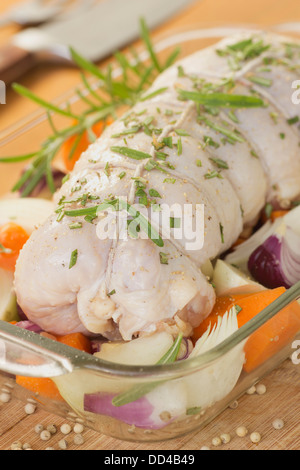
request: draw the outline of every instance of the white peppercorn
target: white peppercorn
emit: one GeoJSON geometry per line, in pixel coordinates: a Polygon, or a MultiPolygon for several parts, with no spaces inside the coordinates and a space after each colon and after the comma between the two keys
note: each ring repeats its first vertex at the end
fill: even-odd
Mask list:
{"type": "Polygon", "coordinates": [[[39,434],[44,430],[44,426],[41,424],[37,424],[34,429],[34,431],[38,434],[39,434]]]}
{"type": "Polygon", "coordinates": [[[51,437],[52,437],[50,432],[46,430],[43,430],[40,435],[40,437],[43,441],[47,441],[51,439],[51,437]]]}
{"type": "Polygon", "coordinates": [[[252,386],[252,387],[248,389],[246,393],[249,395],[254,395],[256,392],[256,386],[252,386]]]}
{"type": "Polygon", "coordinates": [[[72,430],[71,426],[68,424],[67,423],[63,424],[60,428],[60,431],[65,435],[70,434],[72,430]]]}
{"type": "Polygon", "coordinates": [[[257,385],[256,389],[256,393],[259,395],[263,395],[265,394],[267,390],[265,385],[261,384],[257,385]]]}
{"type": "Polygon", "coordinates": [[[0,396],[0,401],[3,403],[9,403],[11,400],[11,394],[7,392],[2,392],[0,396]]]}
{"type": "Polygon", "coordinates": [[[24,409],[26,414],[31,415],[35,413],[36,409],[36,405],[35,405],[31,403],[28,403],[26,404],[24,409]]]}
{"type": "Polygon", "coordinates": [[[222,443],[222,441],[220,437],[214,437],[212,440],[212,445],[215,447],[219,447],[222,443]]]}
{"type": "Polygon", "coordinates": [[[51,434],[52,435],[56,434],[57,430],[56,426],[53,424],[51,424],[46,427],[47,431],[49,431],[51,434]]]}
{"type": "Polygon", "coordinates": [[[63,439],[59,441],[58,444],[59,448],[62,450],[66,450],[68,447],[68,443],[66,439],[63,439]]]}
{"type": "Polygon", "coordinates": [[[12,443],[11,446],[11,450],[22,450],[23,445],[21,441],[16,441],[12,443]]]}
{"type": "Polygon", "coordinates": [[[73,441],[75,445],[82,445],[84,443],[84,439],[82,435],[83,434],[76,434],[74,438],[74,441],[73,441]]]}
{"type": "Polygon", "coordinates": [[[78,434],[82,434],[84,430],[84,426],[82,424],[78,423],[76,423],[73,428],[74,433],[78,434]]]}
{"type": "Polygon", "coordinates": [[[248,431],[246,427],[244,426],[240,426],[236,429],[236,433],[238,437],[245,437],[248,433],[248,431]]]}
{"type": "Polygon", "coordinates": [[[260,433],[256,432],[253,432],[252,434],[251,432],[250,439],[253,443],[259,443],[261,441],[261,437],[260,433]]]}
{"type": "Polygon", "coordinates": [[[226,444],[230,442],[231,441],[231,437],[229,433],[222,433],[220,437],[223,444],[226,444]]]}
{"type": "Polygon", "coordinates": [[[284,421],[281,419],[278,418],[274,420],[272,424],[274,429],[279,430],[283,428],[284,426],[284,421]]]}

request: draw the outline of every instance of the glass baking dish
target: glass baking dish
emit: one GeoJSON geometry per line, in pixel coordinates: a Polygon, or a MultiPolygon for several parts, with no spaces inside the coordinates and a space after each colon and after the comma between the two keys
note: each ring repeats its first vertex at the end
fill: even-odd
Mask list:
{"type": "MultiPolygon", "coordinates": [[[[299,348],[300,328],[291,335],[280,337],[274,333],[273,342],[263,356],[256,361],[256,366],[249,370],[244,367],[244,356],[248,344],[259,335],[264,335],[266,329],[281,324],[283,318],[297,322],[297,309],[293,309],[295,302],[300,299],[300,283],[287,291],[261,313],[216,346],[197,357],[179,361],[170,365],[140,366],[127,366],[104,361],[92,355],[84,353],[40,335],[16,327],[8,323],[0,322],[0,388],[9,388],[17,398],[25,401],[29,399],[36,401],[48,411],[73,420],[80,419],[90,428],[115,438],[131,441],[151,442],[172,439],[201,428],[212,420],[247,390],[290,356],[294,357],[297,364],[297,352],[299,348]],[[31,392],[15,384],[15,375],[51,378],[57,385],[64,400],[52,400],[31,392]],[[87,396],[92,401],[101,398],[98,412],[90,412],[85,405],[87,396]],[[121,397],[120,401],[111,406],[112,397],[121,397]],[[192,396],[187,408],[187,396],[192,396]]],[[[41,110],[11,128],[0,131],[0,155],[11,155],[34,151],[50,132],[47,117],[41,110]]],[[[156,50],[162,55],[166,54],[180,44],[182,57],[211,44],[233,32],[246,31],[244,26],[211,26],[203,25],[183,31],[176,31],[156,40],[156,50]]],[[[23,167],[22,163],[14,165],[1,165],[0,177],[1,197],[10,191],[23,167]]],[[[70,102],[80,111],[82,104],[73,90],[58,98],[56,104],[70,102]]],[[[297,25],[287,25],[288,32],[297,35],[297,25]]],[[[141,49],[141,57],[146,58],[147,54],[141,49]]],[[[62,118],[55,125],[63,125],[62,118]]],[[[280,25],[273,29],[284,30],[280,25]]]]}

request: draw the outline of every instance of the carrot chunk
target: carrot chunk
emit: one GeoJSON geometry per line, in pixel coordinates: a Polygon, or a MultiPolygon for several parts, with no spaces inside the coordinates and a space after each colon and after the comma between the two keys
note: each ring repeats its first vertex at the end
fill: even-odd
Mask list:
{"type": "MultiPolygon", "coordinates": [[[[283,348],[289,344],[300,330],[300,306],[296,301],[280,312],[254,332],[247,341],[244,349],[246,358],[244,369],[248,373],[260,366],[283,348]]],[[[287,290],[283,287],[275,289],[262,291],[254,294],[246,295],[228,295],[217,299],[214,309],[207,319],[194,331],[194,341],[202,336],[209,326],[213,327],[217,322],[219,317],[224,315],[228,311],[235,306],[238,307],[237,311],[238,327],[240,328],[262,311],[287,290]]]]}
{"type": "Polygon", "coordinates": [[[45,378],[34,378],[30,377],[16,376],[16,383],[26,389],[34,393],[52,400],[59,401],[64,401],[60,394],[58,389],[55,384],[51,379],[45,378]]]}
{"type": "MultiPolygon", "coordinates": [[[[72,171],[76,163],[79,159],[84,151],[88,148],[91,143],[89,137],[88,132],[84,132],[83,134],[78,136],[76,135],[71,137],[63,144],[62,151],[62,156],[65,167],[67,171],[72,171]]],[[[105,121],[101,121],[93,126],[92,130],[96,137],[100,137],[104,130],[106,126],[111,124],[112,120],[108,119],[105,121]]],[[[77,121],[74,121],[73,126],[78,125],[77,121]]]]}
{"type": "Polygon", "coordinates": [[[71,334],[64,336],[59,336],[57,337],[57,341],[64,344],[74,348],[85,352],[90,353],[92,352],[91,347],[91,343],[89,339],[87,337],[80,333],[73,333],[75,334],[71,334]]]}
{"type": "Polygon", "coordinates": [[[14,223],[10,222],[0,227],[0,268],[9,271],[14,272],[16,263],[20,252],[26,242],[29,238],[29,236],[25,230],[20,226],[14,223]]]}
{"type": "MultiPolygon", "coordinates": [[[[16,379],[16,383],[28,390],[38,394],[41,396],[49,398],[58,401],[63,401],[58,389],[54,382],[48,378],[33,378],[29,377],[17,376],[16,379]]],[[[69,346],[88,353],[92,352],[90,340],[81,333],[68,334],[70,335],[52,337],[59,342],[65,344],[69,346]]]]}

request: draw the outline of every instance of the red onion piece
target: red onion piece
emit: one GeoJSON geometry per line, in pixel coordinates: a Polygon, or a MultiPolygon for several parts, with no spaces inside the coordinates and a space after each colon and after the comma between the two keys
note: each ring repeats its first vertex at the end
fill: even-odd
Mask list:
{"type": "Polygon", "coordinates": [[[180,349],[177,359],[178,361],[185,360],[189,357],[193,349],[193,344],[191,340],[187,338],[183,338],[180,349]]]}
{"type": "Polygon", "coordinates": [[[291,228],[286,227],[284,235],[275,234],[271,236],[253,252],[249,259],[248,268],[254,279],[266,287],[272,289],[279,287],[289,288],[300,280],[300,236],[294,232],[291,228]]]}
{"type": "Polygon", "coordinates": [[[22,322],[18,322],[15,326],[16,326],[23,329],[37,333],[43,332],[42,331],[42,329],[37,325],[29,321],[20,321],[22,322]]]}
{"type": "Polygon", "coordinates": [[[19,305],[18,303],[17,305],[17,309],[18,315],[21,321],[28,321],[28,319],[26,315],[19,305]]]}
{"type": "Polygon", "coordinates": [[[146,397],[142,397],[134,402],[116,408],[111,402],[115,395],[104,393],[96,393],[94,394],[86,394],[84,397],[84,410],[90,412],[107,416],[117,419],[124,422],[129,425],[133,425],[140,428],[149,429],[160,429],[166,426],[168,423],[158,418],[153,418],[154,407],[146,397]]]}

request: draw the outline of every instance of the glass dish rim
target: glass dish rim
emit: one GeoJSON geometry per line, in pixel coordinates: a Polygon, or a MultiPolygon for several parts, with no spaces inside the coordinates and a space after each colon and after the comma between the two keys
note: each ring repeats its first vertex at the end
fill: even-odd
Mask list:
{"type": "MultiPolygon", "coordinates": [[[[74,369],[86,369],[108,375],[134,378],[166,376],[173,379],[180,375],[192,373],[201,368],[208,366],[248,338],[254,332],[284,308],[300,297],[300,282],[279,297],[276,301],[222,342],[208,351],[194,358],[191,358],[168,365],[135,366],[109,362],[100,359],[88,353],[81,353],[68,346],[55,342],[47,338],[43,338],[43,345],[39,344],[39,335],[22,329],[23,346],[31,344],[40,347],[40,351],[55,353],[66,356],[70,361],[74,369]]],[[[196,39],[221,38],[225,36],[224,31],[233,33],[244,32],[246,27],[249,33],[267,31],[285,35],[282,31],[283,24],[273,25],[265,27],[261,25],[237,24],[228,25],[221,23],[196,23],[190,28],[185,27],[172,29],[158,37],[154,43],[155,48],[158,53],[171,46],[175,46],[181,43],[178,38],[182,39],[188,35],[188,42],[196,39]],[[278,26],[279,31],[275,31],[278,26]]],[[[47,119],[47,114],[37,110],[0,132],[0,147],[17,138],[47,119]]],[[[0,340],[2,331],[17,339],[18,335],[13,334],[13,326],[0,320],[0,340]]],[[[79,101],[75,93],[75,87],[58,97],[53,102],[60,103],[73,93],[74,102],[79,101]]],[[[296,29],[292,28],[289,32],[300,33],[300,23],[293,23],[296,29]]],[[[140,54],[143,59],[147,59],[147,52],[143,49],[140,54]]]]}

